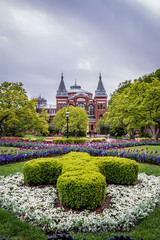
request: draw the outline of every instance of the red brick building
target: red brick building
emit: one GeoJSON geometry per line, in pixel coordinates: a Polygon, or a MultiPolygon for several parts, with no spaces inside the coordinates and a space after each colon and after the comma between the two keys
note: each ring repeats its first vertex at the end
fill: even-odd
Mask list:
{"type": "Polygon", "coordinates": [[[56,96],[56,112],[62,108],[68,105],[77,106],[83,108],[87,111],[89,118],[89,131],[92,132],[96,132],[96,123],[101,116],[107,111],[107,96],[106,91],[103,84],[101,74],[99,75],[99,79],[97,87],[96,88],[94,98],[92,93],[88,91],[84,90],[76,83],[72,86],[70,86],[70,88],[67,92],[64,81],[63,75],[62,73],[60,83],[56,96]]]}

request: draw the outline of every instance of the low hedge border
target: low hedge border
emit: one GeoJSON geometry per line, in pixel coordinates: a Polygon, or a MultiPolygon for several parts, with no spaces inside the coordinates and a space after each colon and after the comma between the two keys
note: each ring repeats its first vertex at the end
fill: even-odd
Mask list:
{"type": "Polygon", "coordinates": [[[60,201],[66,205],[72,208],[83,209],[94,209],[99,206],[104,202],[106,191],[106,183],[122,184],[126,184],[128,185],[133,183],[137,180],[138,176],[139,167],[137,162],[132,160],[120,158],[110,157],[91,157],[88,153],[76,152],[71,152],[59,159],[52,158],[44,159],[36,159],[29,161],[25,163],[23,168],[24,180],[30,185],[53,184],[57,184],[57,187],[60,201]]]}
{"type": "Polygon", "coordinates": [[[71,143],[75,144],[84,143],[86,142],[86,139],[80,138],[69,138],[65,139],[53,139],[52,141],[54,145],[55,143],[58,144],[56,143],[62,144],[66,143],[73,144],[71,143]]]}

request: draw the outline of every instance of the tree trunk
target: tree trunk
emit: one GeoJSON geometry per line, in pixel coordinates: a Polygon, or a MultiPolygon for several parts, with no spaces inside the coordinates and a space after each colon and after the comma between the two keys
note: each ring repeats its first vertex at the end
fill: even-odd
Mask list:
{"type": "Polygon", "coordinates": [[[152,137],[155,139],[153,140],[158,140],[158,136],[160,131],[160,124],[158,121],[158,125],[152,125],[150,126],[152,137]]]}

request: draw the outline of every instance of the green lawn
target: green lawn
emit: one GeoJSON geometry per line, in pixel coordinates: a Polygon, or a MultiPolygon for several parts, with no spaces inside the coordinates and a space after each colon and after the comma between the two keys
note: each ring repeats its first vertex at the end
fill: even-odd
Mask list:
{"type": "MultiPolygon", "coordinates": [[[[70,233],[78,240],[82,240],[84,237],[87,240],[104,240],[115,235],[120,235],[122,234],[126,236],[128,235],[136,240],[140,240],[143,237],[144,240],[152,240],[155,238],[156,240],[160,239],[160,206],[154,210],[154,212],[143,221],[129,233],[108,233],[104,232],[90,233],[70,233]]],[[[13,240],[42,240],[48,239],[41,230],[37,229],[25,222],[20,221],[17,217],[14,216],[11,212],[0,209],[0,238],[4,237],[8,239],[10,238],[13,240]]],[[[25,162],[18,162],[20,163],[11,164],[0,166],[0,176],[7,176],[11,174],[15,174],[17,172],[22,172],[22,168],[25,162]]],[[[147,164],[143,164],[139,164],[140,168],[140,172],[144,172],[148,175],[160,176],[160,166],[151,165],[147,164]]],[[[157,149],[157,146],[154,147],[157,149]]]]}
{"type": "Polygon", "coordinates": [[[142,150],[143,148],[143,151],[141,151],[146,153],[148,149],[148,153],[150,153],[152,150],[154,155],[156,150],[158,153],[156,154],[160,154],[160,145],[152,146],[154,145],[144,145],[146,146],[142,146],[130,147],[124,149],[132,149],[133,152],[134,148],[136,150],[137,149],[142,150]]]}
{"type": "Polygon", "coordinates": [[[14,150],[17,149],[19,148],[11,147],[1,147],[0,145],[0,152],[3,151],[8,150],[9,152],[12,148],[14,150]]]}

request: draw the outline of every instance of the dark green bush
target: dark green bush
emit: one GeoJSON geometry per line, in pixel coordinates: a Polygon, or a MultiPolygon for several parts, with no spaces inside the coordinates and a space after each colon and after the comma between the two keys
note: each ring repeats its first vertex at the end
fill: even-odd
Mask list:
{"type": "Polygon", "coordinates": [[[82,171],[75,171],[67,172],[63,174],[58,178],[57,185],[59,196],[60,201],[66,205],[72,208],[81,209],[94,209],[101,205],[104,202],[106,190],[106,184],[105,177],[101,174],[97,172],[91,171],[86,171],[80,170],[82,171]]]}
{"type": "Polygon", "coordinates": [[[105,138],[91,138],[93,139],[89,139],[88,142],[102,142],[106,140],[105,138]]]}

